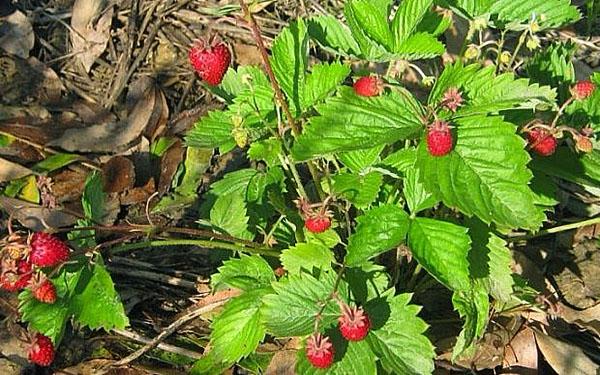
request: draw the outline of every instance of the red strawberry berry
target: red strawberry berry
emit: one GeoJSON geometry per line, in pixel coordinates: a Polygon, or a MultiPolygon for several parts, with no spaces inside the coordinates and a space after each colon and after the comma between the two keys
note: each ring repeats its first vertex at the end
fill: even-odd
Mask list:
{"type": "Polygon", "coordinates": [[[366,337],[370,328],[370,321],[367,315],[361,307],[351,307],[342,302],[341,306],[342,314],[339,319],[339,328],[343,337],[350,341],[360,341],[366,337]]]}
{"type": "Polygon", "coordinates": [[[375,76],[366,76],[360,78],[354,83],[353,87],[356,94],[360,96],[371,97],[380,95],[383,91],[383,81],[379,77],[375,76]]]}
{"type": "Polygon", "coordinates": [[[9,292],[16,292],[24,289],[29,283],[32,277],[32,267],[30,263],[24,260],[18,260],[15,265],[13,260],[13,267],[8,267],[0,276],[0,288],[1,288],[9,292]]]}
{"type": "Polygon", "coordinates": [[[53,304],[56,300],[57,296],[56,293],[56,289],[54,285],[49,279],[43,278],[39,283],[35,283],[31,288],[32,293],[35,299],[41,302],[49,304],[53,304]]]}
{"type": "Polygon", "coordinates": [[[578,100],[582,100],[587,98],[595,91],[596,85],[587,79],[582,81],[578,81],[575,85],[571,87],[570,91],[574,99],[578,100]]]}
{"type": "Polygon", "coordinates": [[[66,261],[69,257],[69,248],[65,243],[56,237],[50,234],[42,232],[37,232],[32,235],[30,242],[30,252],[29,259],[31,263],[39,267],[51,267],[66,261]]]}
{"type": "Polygon", "coordinates": [[[447,154],[452,150],[453,146],[453,137],[450,129],[448,123],[444,121],[436,120],[433,125],[430,126],[427,133],[426,139],[428,150],[431,155],[436,157],[443,156],[447,154]]]}
{"type": "Polygon", "coordinates": [[[536,128],[528,132],[527,136],[529,144],[532,150],[538,154],[542,156],[550,156],[555,152],[558,142],[554,135],[549,132],[545,130],[540,128],[536,128]]]}
{"type": "Polygon", "coordinates": [[[315,367],[321,369],[326,369],[332,365],[334,358],[334,349],[332,344],[329,340],[329,337],[323,337],[319,332],[309,337],[306,343],[306,355],[309,362],[315,367]]]}
{"type": "Polygon", "coordinates": [[[41,366],[47,367],[53,362],[55,355],[54,346],[51,340],[47,337],[39,333],[35,335],[32,345],[29,350],[28,357],[30,361],[41,366]]]}
{"type": "Polygon", "coordinates": [[[305,220],[305,226],[310,232],[315,233],[321,233],[325,231],[330,228],[331,224],[331,219],[327,216],[317,214],[317,215],[310,217],[305,220]]]}
{"type": "Polygon", "coordinates": [[[189,51],[189,59],[195,70],[205,82],[212,86],[215,86],[220,84],[231,62],[231,54],[226,44],[221,42],[207,44],[204,40],[197,40],[189,51]]]}

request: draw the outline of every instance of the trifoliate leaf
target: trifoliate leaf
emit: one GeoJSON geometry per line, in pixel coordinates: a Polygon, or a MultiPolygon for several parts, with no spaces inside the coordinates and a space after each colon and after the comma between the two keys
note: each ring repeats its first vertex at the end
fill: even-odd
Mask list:
{"type": "Polygon", "coordinates": [[[432,6],[433,0],[403,0],[396,13],[392,22],[392,30],[395,39],[394,41],[396,46],[399,46],[405,42],[413,33],[425,15],[432,6]]]}
{"type": "Polygon", "coordinates": [[[248,220],[246,203],[243,197],[240,193],[234,194],[222,195],[217,198],[210,212],[210,222],[213,227],[219,229],[232,236],[243,239],[252,240],[253,235],[248,228],[248,220]]]}
{"type": "Polygon", "coordinates": [[[378,7],[372,0],[350,0],[346,6],[346,11],[350,13],[362,31],[373,41],[383,46],[389,51],[393,49],[394,39],[388,23],[388,9],[384,7],[378,7]]]}
{"type": "MultiPolygon", "coordinates": [[[[369,21],[365,15],[361,14],[356,15],[357,9],[353,6],[353,1],[349,1],[345,4],[344,13],[348,25],[351,30],[353,38],[357,43],[359,45],[360,57],[373,61],[377,61],[384,60],[384,58],[388,53],[384,46],[375,41],[365,30],[363,25],[369,21]]],[[[371,33],[379,33],[382,40],[387,39],[386,33],[383,25],[381,22],[381,13],[378,11],[374,16],[379,18],[376,26],[379,31],[371,31],[371,33]]],[[[391,32],[388,28],[389,38],[391,38],[391,32]]],[[[367,0],[358,0],[364,3],[367,0]]],[[[388,27],[388,26],[387,21],[385,27],[388,27]]],[[[363,9],[359,9],[360,13],[363,9]]]]}
{"type": "Polygon", "coordinates": [[[367,99],[357,96],[351,88],[343,87],[338,91],[338,95],[317,106],[320,116],[312,117],[294,146],[292,152],[296,160],[304,160],[336,152],[350,151],[360,149],[367,149],[379,145],[389,144],[414,136],[422,126],[420,118],[421,108],[411,94],[404,90],[394,91],[388,95],[367,99]]]}
{"type": "Polygon", "coordinates": [[[236,288],[247,291],[259,288],[265,288],[269,286],[272,281],[275,281],[274,273],[271,267],[261,256],[257,255],[248,256],[240,253],[240,258],[224,261],[222,266],[218,268],[218,273],[211,275],[211,285],[216,289],[224,286],[227,287],[236,288]]]}
{"type": "Polygon", "coordinates": [[[428,326],[418,315],[420,307],[410,304],[411,294],[401,294],[387,300],[381,299],[375,300],[365,306],[372,323],[372,328],[366,339],[369,345],[378,356],[384,369],[390,373],[401,374],[431,374],[435,368],[433,360],[435,356],[434,347],[424,333],[428,326]]]}
{"type": "Polygon", "coordinates": [[[370,258],[397,246],[405,240],[409,225],[409,221],[408,214],[398,206],[390,205],[383,205],[372,209],[357,218],[358,225],[355,232],[350,236],[345,261],[348,266],[359,265],[370,258]]]}
{"type": "Polygon", "coordinates": [[[471,286],[468,257],[471,241],[467,233],[467,229],[458,225],[434,219],[417,217],[411,221],[408,237],[408,243],[414,257],[418,262],[424,268],[441,283],[454,290],[468,290],[471,286]]]}
{"type": "Polygon", "coordinates": [[[346,56],[358,56],[360,53],[360,48],[353,36],[349,28],[344,24],[331,15],[323,15],[308,19],[308,31],[311,37],[324,47],[330,49],[339,54],[346,56]]]}
{"type": "Polygon", "coordinates": [[[516,127],[498,117],[475,116],[458,119],[456,123],[456,144],[448,156],[436,157],[430,155],[423,140],[418,148],[416,167],[420,169],[422,180],[427,190],[450,207],[457,208],[468,216],[475,215],[487,223],[494,222],[504,227],[534,229],[538,229],[545,218],[542,210],[536,207],[532,199],[532,193],[528,185],[532,175],[526,166],[529,160],[529,155],[524,149],[525,141],[515,133],[516,127]]]}

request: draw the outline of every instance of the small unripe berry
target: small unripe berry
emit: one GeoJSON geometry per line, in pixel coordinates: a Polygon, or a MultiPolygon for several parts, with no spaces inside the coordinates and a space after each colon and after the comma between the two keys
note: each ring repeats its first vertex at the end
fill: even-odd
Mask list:
{"type": "Polygon", "coordinates": [[[54,285],[50,280],[44,278],[38,283],[34,283],[31,288],[31,291],[34,298],[43,303],[52,304],[55,302],[57,297],[56,293],[56,289],[54,285]]]}

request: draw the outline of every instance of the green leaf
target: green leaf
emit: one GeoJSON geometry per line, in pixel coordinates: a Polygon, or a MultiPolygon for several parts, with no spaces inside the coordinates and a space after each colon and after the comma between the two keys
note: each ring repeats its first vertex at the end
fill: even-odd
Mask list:
{"type": "Polygon", "coordinates": [[[505,241],[491,232],[489,228],[484,224],[477,220],[469,220],[469,233],[472,240],[472,247],[469,253],[469,259],[471,276],[477,284],[481,285],[487,293],[491,295],[496,299],[502,302],[509,302],[512,297],[514,283],[511,270],[512,256],[505,241]]]}
{"type": "MultiPolygon", "coordinates": [[[[288,279],[272,284],[275,294],[266,295],[263,299],[264,305],[263,309],[264,319],[268,332],[277,337],[301,336],[310,334],[313,330],[315,318],[321,309],[322,304],[326,303],[322,316],[321,327],[328,327],[336,324],[340,314],[339,306],[336,302],[329,298],[336,278],[335,273],[322,271],[318,279],[308,274],[291,275],[288,279]]],[[[338,291],[340,296],[347,295],[347,285],[341,281],[338,291]]]]}
{"type": "Polygon", "coordinates": [[[487,323],[489,307],[489,301],[487,293],[482,287],[475,287],[474,289],[466,291],[455,291],[452,298],[453,305],[461,317],[466,319],[453,350],[452,357],[453,362],[465,353],[470,354],[474,347],[475,341],[483,336],[487,323]]]}
{"type": "Polygon", "coordinates": [[[442,35],[452,24],[452,18],[451,13],[441,14],[434,11],[427,11],[422,20],[418,25],[415,32],[420,32],[430,34],[436,37],[442,35]]]}
{"type": "Polygon", "coordinates": [[[408,92],[404,90],[395,91],[388,95],[367,99],[357,96],[350,87],[342,87],[338,92],[338,96],[329,99],[323,104],[316,106],[320,116],[312,117],[309,124],[305,128],[303,133],[298,139],[292,150],[296,160],[304,160],[336,152],[350,151],[360,149],[367,149],[379,145],[389,144],[414,136],[422,126],[420,120],[420,106],[408,92]]]}
{"type": "Polygon", "coordinates": [[[372,375],[377,375],[376,359],[375,355],[365,340],[350,342],[344,340],[339,333],[333,332],[330,337],[335,348],[334,363],[327,369],[317,369],[308,362],[305,349],[299,350],[297,354],[296,373],[304,375],[347,375],[351,374],[372,375]]]}
{"type": "Polygon", "coordinates": [[[411,294],[400,294],[386,301],[380,300],[374,300],[378,303],[368,304],[366,308],[372,320],[372,329],[367,336],[366,341],[380,359],[382,365],[387,372],[398,374],[431,374],[435,368],[433,360],[435,356],[434,347],[424,333],[428,327],[426,323],[417,316],[421,307],[414,305],[409,305],[411,294]]]}
{"type": "Polygon", "coordinates": [[[52,155],[40,162],[39,162],[30,169],[35,173],[42,174],[46,174],[53,171],[57,170],[74,162],[80,159],[80,156],[75,154],[68,154],[61,153],[52,155]]]}
{"type": "Polygon", "coordinates": [[[103,187],[101,173],[95,172],[90,174],[86,180],[82,198],[82,203],[85,215],[86,218],[98,223],[102,223],[105,215],[105,205],[106,195],[103,191],[103,187]]]}
{"type": "Polygon", "coordinates": [[[297,22],[292,22],[289,26],[282,30],[273,43],[271,63],[277,81],[289,100],[292,112],[296,117],[301,114],[305,82],[305,75],[308,65],[308,36],[306,24],[301,18],[297,22]]]}
{"type": "Polygon", "coordinates": [[[347,8],[350,8],[353,17],[363,32],[370,38],[377,43],[383,46],[389,51],[393,49],[394,42],[392,34],[389,27],[387,9],[379,7],[370,0],[352,0],[348,3],[347,8]]]}
{"type": "Polygon", "coordinates": [[[411,147],[411,148],[402,149],[395,152],[387,156],[382,162],[383,166],[390,167],[395,173],[401,173],[405,174],[409,170],[413,168],[415,164],[417,155],[416,149],[411,147]]]}
{"type": "Polygon", "coordinates": [[[376,199],[383,180],[381,173],[374,171],[363,175],[348,173],[342,173],[332,176],[333,186],[333,193],[346,199],[358,208],[366,208],[376,199]]]}
{"type": "Polygon", "coordinates": [[[312,66],[311,74],[306,77],[306,83],[304,87],[304,94],[302,97],[302,108],[305,110],[328,97],[344,80],[350,73],[350,66],[335,62],[330,64],[326,63],[320,63],[312,66]]]}
{"type": "Polygon", "coordinates": [[[213,288],[218,289],[224,286],[248,291],[259,288],[265,288],[269,286],[271,282],[275,281],[275,276],[271,267],[261,256],[257,255],[248,256],[240,253],[240,259],[231,259],[224,262],[222,266],[218,268],[218,273],[211,275],[211,284],[213,288]]]}
{"type": "Polygon", "coordinates": [[[574,43],[569,42],[567,43],[561,43],[553,44],[545,48],[537,50],[534,55],[528,62],[526,67],[528,77],[538,83],[555,87],[560,87],[562,96],[565,97],[568,90],[568,86],[575,82],[575,75],[574,66],[572,61],[576,48],[574,43]]]}
{"type": "Polygon", "coordinates": [[[253,142],[248,149],[248,157],[252,160],[263,160],[270,166],[280,165],[281,163],[279,155],[282,155],[282,145],[281,141],[275,138],[270,138],[261,141],[253,142]]]}
{"type": "Polygon", "coordinates": [[[383,205],[372,209],[357,218],[357,223],[356,231],[350,237],[348,241],[347,253],[345,261],[348,266],[359,265],[374,256],[391,249],[397,246],[405,240],[409,225],[409,219],[407,214],[400,207],[392,205],[383,205]]]}
{"type": "Polygon", "coordinates": [[[392,29],[395,39],[395,45],[399,46],[407,40],[413,33],[425,15],[432,6],[433,0],[403,0],[396,13],[392,23],[392,29]]]}
{"type": "Polygon", "coordinates": [[[345,276],[345,281],[347,281],[349,288],[352,294],[352,300],[359,305],[365,305],[370,300],[378,298],[383,298],[384,294],[393,291],[387,288],[390,283],[390,277],[385,267],[368,261],[363,263],[358,267],[350,267],[346,269],[345,276]]]}
{"type": "MultiPolygon", "coordinates": [[[[345,4],[344,13],[348,25],[351,30],[352,36],[359,46],[360,57],[374,61],[379,61],[384,60],[384,58],[388,53],[385,48],[370,37],[365,30],[361,22],[367,22],[364,16],[361,19],[361,15],[357,15],[353,5],[353,1],[350,1],[345,4]]],[[[388,28],[389,36],[391,40],[391,32],[388,28]]],[[[380,30],[385,36],[385,31],[380,30]]]]}
{"type": "Polygon", "coordinates": [[[243,357],[253,352],[265,336],[265,328],[261,317],[260,308],[262,303],[261,298],[269,292],[262,288],[248,291],[226,303],[219,317],[215,318],[211,326],[212,330],[210,343],[212,348],[211,351],[214,356],[220,359],[224,362],[233,364],[243,357]]]}
{"type": "Polygon", "coordinates": [[[351,151],[339,154],[338,159],[347,167],[354,172],[358,173],[378,162],[380,158],[380,155],[383,150],[384,146],[377,146],[372,148],[360,150],[351,151]]]}
{"type": "Polygon", "coordinates": [[[474,18],[483,14],[487,12],[490,7],[496,0],[450,0],[449,3],[454,7],[459,9],[461,13],[470,17],[474,18]]]}
{"type": "Polygon", "coordinates": [[[526,2],[518,2],[510,0],[499,0],[493,2],[489,12],[497,16],[497,24],[510,30],[525,30],[534,18],[541,29],[556,28],[568,24],[573,23],[580,19],[581,15],[576,7],[572,5],[570,0],[530,0],[526,2]]]}
{"type": "Polygon", "coordinates": [[[97,254],[93,267],[90,271],[84,273],[78,285],[76,293],[74,293],[70,302],[71,311],[79,324],[86,326],[93,330],[101,328],[108,331],[115,328],[123,329],[130,324],[119,296],[115,289],[112,279],[105,267],[101,256],[97,254]]]}
{"type": "Polygon", "coordinates": [[[213,226],[224,231],[228,234],[235,237],[249,240],[253,240],[253,235],[248,229],[248,220],[246,203],[243,196],[239,193],[235,194],[222,195],[217,198],[210,212],[210,221],[213,226]]]}
{"type": "Polygon", "coordinates": [[[314,243],[299,243],[292,247],[283,251],[280,256],[280,260],[285,270],[286,270],[291,274],[299,274],[302,268],[312,273],[313,268],[321,269],[328,269],[335,260],[333,252],[325,246],[312,242],[314,243]]]}
{"type": "Polygon", "coordinates": [[[592,186],[600,186],[600,150],[594,150],[590,153],[580,154],[575,154],[572,150],[567,147],[559,147],[554,154],[548,157],[535,157],[531,165],[532,169],[541,171],[551,176],[562,178],[575,183],[592,186]]]}
{"type": "Polygon", "coordinates": [[[515,133],[516,127],[499,117],[474,116],[458,119],[456,125],[456,145],[448,155],[441,157],[430,156],[424,141],[419,146],[416,165],[421,171],[422,180],[427,190],[432,192],[449,207],[457,208],[468,216],[475,215],[487,223],[494,222],[504,227],[534,229],[539,228],[545,217],[542,211],[534,205],[531,191],[528,185],[532,175],[526,166],[529,160],[529,154],[524,150],[525,141],[515,133]]]}
{"type": "Polygon", "coordinates": [[[319,233],[314,233],[304,228],[304,234],[305,238],[308,243],[313,243],[324,246],[330,249],[334,247],[341,242],[341,238],[333,228],[329,228],[329,229],[323,232],[319,233]]]}
{"type": "Polygon", "coordinates": [[[237,71],[232,68],[229,68],[220,85],[211,87],[208,88],[215,94],[230,102],[244,91],[249,89],[253,86],[271,86],[265,73],[260,67],[247,65],[242,65],[237,68],[237,71]]]}
{"type": "Polygon", "coordinates": [[[211,111],[208,115],[201,118],[195,125],[193,129],[189,131],[186,137],[186,142],[188,146],[199,148],[216,148],[221,147],[228,148],[235,144],[232,136],[233,124],[231,120],[230,114],[219,110],[220,111],[211,111]]]}
{"type": "Polygon", "coordinates": [[[331,15],[323,15],[308,19],[308,31],[311,37],[324,47],[330,49],[339,54],[346,56],[358,56],[360,53],[360,48],[353,36],[349,28],[344,24],[331,15]]]}
{"type": "Polygon", "coordinates": [[[471,287],[468,256],[471,242],[466,228],[451,223],[433,219],[418,217],[411,221],[408,237],[408,243],[414,257],[419,263],[424,268],[441,283],[454,290],[467,290],[471,287]]]}
{"type": "Polygon", "coordinates": [[[558,187],[556,181],[550,176],[537,170],[530,184],[534,197],[534,203],[539,206],[543,206],[545,208],[552,208],[560,203],[557,199],[558,187]]]}
{"type": "Polygon", "coordinates": [[[393,55],[396,58],[401,58],[409,60],[414,60],[432,58],[441,55],[445,52],[445,46],[432,35],[425,33],[418,33],[411,36],[397,47],[393,55]]]}
{"type": "Polygon", "coordinates": [[[412,215],[415,215],[419,212],[431,208],[437,204],[437,201],[430,192],[428,192],[422,182],[420,181],[418,169],[407,169],[404,181],[404,192],[407,204],[412,215]]]}

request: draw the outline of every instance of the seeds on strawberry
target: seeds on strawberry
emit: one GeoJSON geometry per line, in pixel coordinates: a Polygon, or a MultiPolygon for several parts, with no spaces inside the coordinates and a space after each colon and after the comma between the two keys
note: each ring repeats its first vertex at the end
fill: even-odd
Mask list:
{"type": "Polygon", "coordinates": [[[334,359],[334,348],[328,337],[321,336],[321,333],[315,333],[308,338],[306,344],[306,354],[308,361],[313,365],[311,366],[321,369],[329,368],[332,364],[334,359]]]}
{"type": "Polygon", "coordinates": [[[69,248],[65,243],[56,237],[50,234],[42,232],[36,232],[31,236],[30,243],[30,252],[29,259],[31,263],[39,267],[53,267],[69,259],[69,248]]]}
{"type": "Polygon", "coordinates": [[[0,275],[0,288],[1,288],[9,292],[17,292],[23,290],[29,283],[32,277],[32,268],[30,263],[24,260],[15,261],[13,260],[6,263],[3,262],[3,269],[0,275]]]}
{"type": "Polygon", "coordinates": [[[342,314],[339,319],[339,328],[343,337],[350,341],[359,341],[363,339],[367,336],[371,325],[368,316],[361,307],[351,307],[345,303],[340,303],[342,314]]]}
{"type": "Polygon", "coordinates": [[[542,156],[550,156],[555,152],[558,142],[554,135],[544,129],[538,128],[529,131],[527,134],[529,145],[532,150],[538,154],[542,156]]]}
{"type": "Polygon", "coordinates": [[[52,342],[48,337],[38,333],[35,336],[29,350],[28,357],[31,362],[45,367],[49,366],[54,360],[55,355],[54,346],[52,342]]]}
{"type": "Polygon", "coordinates": [[[590,138],[587,136],[580,134],[576,134],[574,137],[576,150],[585,153],[589,153],[593,151],[593,144],[590,138]]]}
{"type": "Polygon", "coordinates": [[[213,42],[209,44],[202,40],[197,40],[189,51],[189,59],[195,70],[205,82],[212,86],[215,86],[220,84],[231,62],[231,54],[227,45],[222,42],[213,42]]]}
{"type": "Polygon", "coordinates": [[[49,304],[53,304],[56,300],[57,296],[56,293],[56,289],[54,285],[49,279],[43,278],[41,281],[32,285],[31,290],[34,298],[41,302],[49,304]]]}
{"type": "Polygon", "coordinates": [[[436,121],[429,127],[427,132],[426,139],[428,150],[431,155],[436,157],[443,156],[447,154],[452,150],[453,146],[453,137],[451,131],[447,122],[438,120],[434,120],[436,121]]]}
{"type": "Polygon", "coordinates": [[[570,91],[574,99],[578,100],[582,100],[587,98],[594,92],[596,88],[595,84],[588,80],[584,80],[582,81],[578,81],[575,85],[571,87],[570,91]]]}
{"type": "Polygon", "coordinates": [[[380,95],[383,91],[383,81],[377,76],[366,76],[360,78],[354,83],[353,88],[356,94],[360,96],[371,97],[380,95]]]}
{"type": "Polygon", "coordinates": [[[310,217],[305,220],[305,226],[310,232],[315,233],[321,233],[325,231],[330,228],[331,224],[331,219],[327,216],[322,216],[317,214],[316,216],[310,217]]]}

